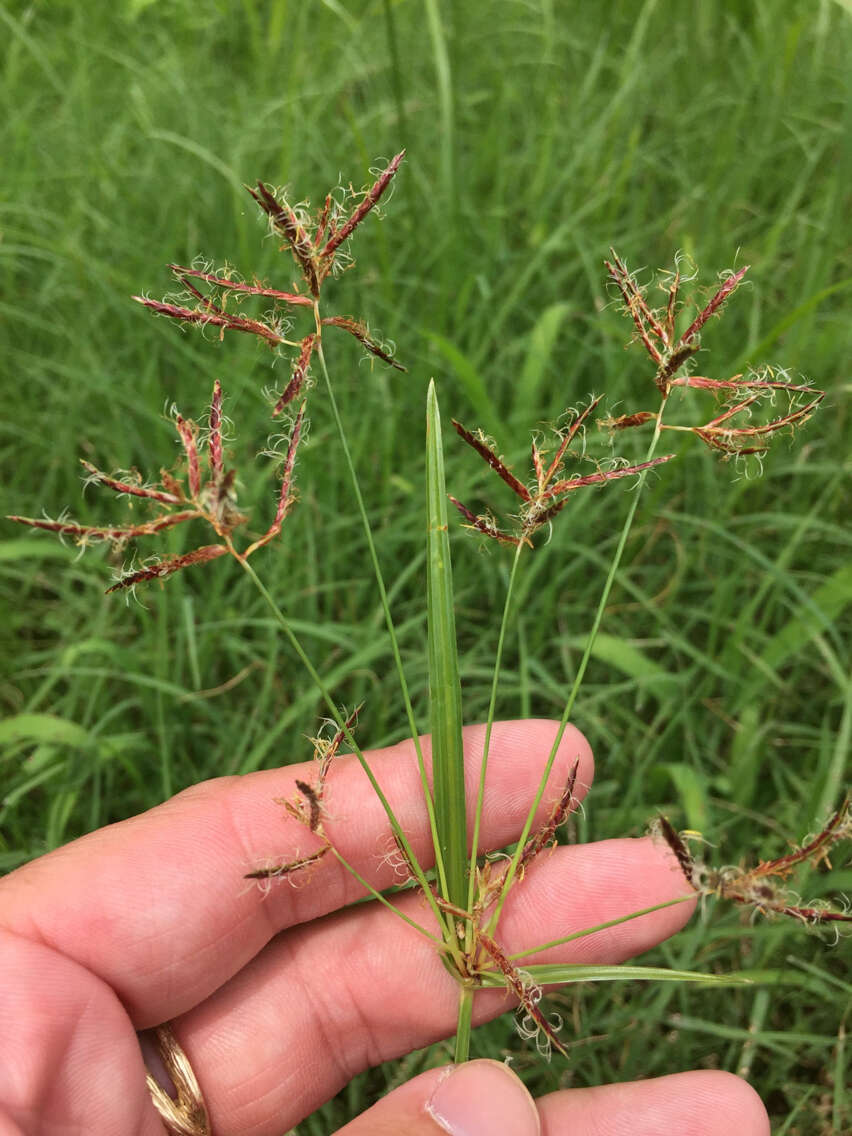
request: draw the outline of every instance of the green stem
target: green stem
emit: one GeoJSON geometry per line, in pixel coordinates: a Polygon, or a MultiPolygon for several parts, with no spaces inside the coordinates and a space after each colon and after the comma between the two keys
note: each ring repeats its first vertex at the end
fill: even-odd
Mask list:
{"type": "MultiPolygon", "coordinates": [[[[494,935],[506,898],[515,878],[519,862],[547,783],[554,762],[588,666],[609,598],[624,553],[648,471],[643,471],[640,475],[606,579],[583,654],[562,715],[554,742],[520,837],[506,873],[498,900],[489,923],[488,934],[494,935]]],[[[657,448],[663,427],[662,418],[667,400],[666,394],[662,400],[645,461],[651,461],[657,448]]]]}
{"type": "Polygon", "coordinates": [[[428,931],[421,925],[403,912],[363,877],[342,855],[333,844],[329,843],[328,848],[343,867],[362,885],[372,898],[384,906],[430,941],[440,952],[445,952],[449,949],[447,944],[428,931]]]}
{"type": "Polygon", "coordinates": [[[410,735],[414,744],[419,773],[436,855],[436,868],[442,894],[447,895],[445,870],[438,839],[433,799],[426,773],[420,740],[389,604],[387,593],[357,475],[343,424],[334,394],[321,342],[317,350],[330,404],[340,440],[367,542],[370,557],[384,615],[409,726],[410,735]]]}
{"type": "Polygon", "coordinates": [[[459,992],[459,1000],[457,1030],[456,1034],[454,1059],[457,1064],[469,1060],[474,990],[470,985],[461,984],[459,992]]]}
{"type": "Polygon", "coordinates": [[[430,905],[441,929],[443,937],[448,941],[454,933],[451,920],[445,917],[438,906],[426,877],[385,795],[377,781],[364,754],[339,711],[319,673],[313,665],[281,609],[247,560],[237,556],[239,562],[269,606],[274,616],[321,695],[339,729],[343,731],[348,742],[352,747],[376,795],[384,808],[393,832],[401,847],[427,901],[430,905]]]}
{"type": "Polygon", "coordinates": [[[513,561],[500,626],[486,727],[473,831],[469,873],[468,900],[468,910],[472,911],[475,895],[476,864],[479,851],[479,840],[484,799],[486,776],[492,730],[495,713],[498,686],[505,636],[519,561],[523,544],[518,544],[513,561]]]}
{"type": "Polygon", "coordinates": [[[689,901],[695,901],[696,893],[688,894],[647,907],[589,928],[585,928],[566,936],[508,955],[508,960],[513,961],[554,948],[610,928],[654,912],[689,901]]]}

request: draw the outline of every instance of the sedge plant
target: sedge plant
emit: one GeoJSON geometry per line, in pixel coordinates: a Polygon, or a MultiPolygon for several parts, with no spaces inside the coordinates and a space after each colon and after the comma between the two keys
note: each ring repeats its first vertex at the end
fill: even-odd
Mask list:
{"type": "MultiPolygon", "coordinates": [[[[401,151],[360,191],[337,189],[326,196],[317,212],[290,204],[285,193],[261,182],[247,188],[272,234],[295,264],[300,282],[288,290],[213,264],[170,265],[178,291],[162,300],[133,297],[160,316],[222,336],[233,331],[253,336],[275,355],[292,356],[289,378],[269,399],[271,417],[287,424],[267,453],[280,469],[275,510],[260,531],[239,505],[237,473],[228,463],[225,395],[218,379],[201,423],[172,412],[182,452],[179,469],[161,470],[158,482],[134,472],[106,473],[84,460],[85,479],[150,510],[149,516],[113,526],[85,526],[66,518],[8,518],[84,545],[104,541],[122,554],[174,526],[205,527],[207,540],[180,554],[150,555],[119,569],[109,592],[129,591],[217,559],[232,558],[259,592],[327,707],[331,730],[313,739],[315,771],[311,782],[298,780],[296,797],[278,802],[305,828],[308,845],[296,858],[256,867],[246,875],[264,889],[289,883],[310,886],[325,857],[337,858],[359,881],[367,893],[430,941],[459,986],[455,1060],[468,1059],[475,992],[501,986],[518,1002],[520,1031],[543,1052],[564,1051],[557,1022],[540,1009],[543,986],[620,979],[721,983],[744,978],[637,966],[543,965],[525,962],[532,955],[602,929],[599,925],[509,955],[500,944],[500,919],[507,897],[557,839],[558,831],[578,804],[576,763],[554,796],[549,774],[577,700],[646,481],[676,454],[663,452],[665,439],[686,432],[727,460],[756,461],[774,438],[800,429],[818,408],[824,392],[768,366],[720,379],[697,373],[696,362],[706,326],[723,312],[743,281],[748,267],[725,274],[705,302],[696,303],[688,293],[696,272],[684,262],[645,285],[615,252],[604,262],[614,298],[633,326],[633,338],[651,361],[643,406],[606,415],[600,396],[567,410],[549,435],[532,437],[529,476],[516,473],[485,433],[452,420],[456,434],[496,475],[515,499],[515,512],[502,521],[492,509],[477,510],[446,493],[441,415],[436,386],[430,381],[426,397],[426,586],[432,777],[428,775],[387,591],[324,351],[325,335],[345,331],[382,365],[404,371],[393,350],[360,319],[328,310],[325,290],[352,263],[350,240],[362,222],[382,204],[404,158],[401,151]],[[433,867],[420,862],[356,738],[358,710],[342,710],[296,632],[286,607],[264,582],[256,554],[282,537],[284,523],[296,503],[296,471],[310,404],[323,399],[335,423],[380,597],[410,735],[413,741],[434,853],[433,867]],[[613,482],[629,483],[633,495],[588,628],[587,638],[540,782],[530,786],[530,805],[519,840],[499,857],[484,856],[480,838],[490,747],[505,643],[511,631],[516,580],[528,555],[546,555],[546,537],[576,493],[613,492],[613,482]],[[462,710],[449,532],[452,506],[472,535],[511,560],[496,653],[472,831],[468,833],[462,743],[462,710]],[[389,892],[379,892],[346,861],[325,829],[325,787],[343,746],[355,753],[386,813],[400,884],[389,892]],[[642,461],[595,457],[589,434],[594,426],[614,441],[629,431],[647,431],[648,441],[642,461]],[[418,889],[432,918],[415,921],[393,902],[397,890],[418,889]],[[693,421],[689,403],[675,394],[710,403],[693,421]],[[651,296],[652,286],[662,289],[659,305],[651,296]]],[[[692,833],[680,833],[661,815],[651,829],[668,847],[691,889],[660,907],[714,895],[768,916],[789,916],[809,926],[852,921],[844,908],[799,899],[784,882],[800,864],[826,862],[833,846],[852,835],[848,796],[822,826],[787,855],[752,866],[708,866],[693,852],[692,833]]],[[[613,920],[614,924],[658,909],[648,908],[613,920]]]]}

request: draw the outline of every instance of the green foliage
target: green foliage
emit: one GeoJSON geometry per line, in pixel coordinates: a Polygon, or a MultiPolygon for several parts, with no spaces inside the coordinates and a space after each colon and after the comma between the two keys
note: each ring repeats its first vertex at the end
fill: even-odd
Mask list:
{"type": "MultiPolygon", "coordinates": [[[[852,720],[848,635],[848,536],[843,526],[849,348],[850,14],[840,3],[787,0],[687,5],[670,0],[594,5],[503,0],[486,23],[476,3],[97,3],[0,6],[4,39],[0,275],[2,513],[70,508],[86,524],[109,519],[110,501],[79,489],[79,457],[105,468],[171,466],[176,454],[163,400],[200,415],[215,377],[224,380],[234,421],[255,419],[260,386],[277,381],[266,353],[235,336],[207,345],[132,305],[130,293],[168,288],[162,264],[213,254],[288,287],[291,269],[262,234],[241,183],[258,177],[319,192],[339,176],[408,147],[391,226],[366,226],[357,249],[361,271],[339,281],[339,311],[369,312],[411,370],[406,377],[367,366],[341,337],[328,352],[388,587],[415,709],[426,729],[427,664],[422,539],[422,409],[428,375],[440,378],[443,413],[477,422],[485,409],[518,438],[593,389],[613,405],[648,381],[605,291],[602,259],[614,244],[631,263],[666,264],[679,246],[706,268],[751,262],[750,278],[708,343],[721,372],[767,357],[828,390],[827,411],[795,450],[775,449],[760,479],[743,478],[687,439],[688,454],[650,479],[574,717],[598,753],[599,776],[574,836],[586,840],[637,832],[658,807],[680,822],[699,814],[723,861],[778,854],[824,816],[845,777],[852,720]]],[[[0,713],[31,728],[3,735],[0,863],[6,868],[93,827],[139,811],[198,779],[307,758],[301,739],[325,711],[260,598],[231,563],[144,593],[144,608],[101,597],[111,572],[100,551],[64,561],[49,540],[0,532],[0,713]]],[[[578,1085],[704,1066],[747,1069],[772,1112],[816,1133],[839,1110],[823,1070],[842,1085],[845,1056],[836,1005],[844,957],[786,927],[710,912],[650,960],[679,969],[772,971],[769,1005],[755,989],[696,990],[680,985],[578,987],[558,999],[575,1028],[568,1081],[578,1085]]],[[[350,490],[336,459],[335,425],[315,401],[300,468],[301,503],[257,570],[300,618],[292,623],[339,702],[365,703],[358,738],[373,747],[405,732],[392,657],[350,490]]],[[[522,633],[506,642],[497,714],[559,715],[630,497],[610,490],[568,507],[545,555],[530,557],[514,586],[522,633]]],[[[508,558],[459,547],[453,554],[465,720],[484,719],[508,558]]],[[[363,1078],[313,1122],[324,1133],[396,1078],[448,1057],[439,1047],[363,1078]]],[[[464,500],[477,500],[485,480],[447,438],[447,485],[464,500]]],[[[537,1092],[557,1087],[566,1066],[521,1053],[516,1064],[537,1092]]],[[[256,486],[241,486],[241,504],[266,517],[275,487],[260,461],[256,486]]],[[[480,1052],[519,1047],[509,1019],[484,1027],[480,1052]]],[[[231,444],[247,470],[255,440],[237,436],[231,444]]]]}

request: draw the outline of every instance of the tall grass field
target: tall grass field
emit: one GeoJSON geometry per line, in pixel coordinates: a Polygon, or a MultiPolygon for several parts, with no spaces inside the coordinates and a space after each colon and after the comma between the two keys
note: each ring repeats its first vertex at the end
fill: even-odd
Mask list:
{"type": "MultiPolygon", "coordinates": [[[[424,519],[424,420],[427,384],[434,377],[445,414],[497,437],[505,460],[525,469],[530,432],[595,392],[616,415],[654,392],[602,267],[612,245],[646,279],[681,253],[711,287],[719,270],[752,265],[745,283],[704,337],[714,374],[732,375],[767,361],[828,392],[818,416],[761,460],[722,463],[688,433],[666,437],[681,459],[655,470],[645,492],[573,718],[596,752],[597,780],[566,838],[580,842],[641,833],[656,812],[705,835],[719,863],[775,857],[825,820],[848,783],[852,717],[850,664],[849,399],[852,352],[852,8],[848,0],[495,0],[205,0],[0,1],[0,154],[0,514],[56,515],[66,508],[87,525],[116,519],[109,493],[82,490],[80,458],[106,469],[167,469],[177,458],[168,405],[200,418],[219,377],[234,421],[256,420],[260,387],[282,387],[288,371],[250,337],[189,334],[130,301],[170,290],[167,263],[228,262],[288,288],[294,265],[266,235],[243,183],[285,185],[318,201],[329,185],[360,183],[405,146],[407,155],[378,221],[365,222],[354,250],[359,268],[335,284],[335,310],[367,315],[409,369],[406,375],[366,360],[353,339],[329,335],[327,350],[388,589],[416,714],[428,729],[424,519]]],[[[5,871],[91,830],[149,808],[196,781],[306,760],[323,705],[249,580],[227,559],[139,591],[139,603],[106,592],[117,566],[101,547],[85,552],[4,522],[0,526],[0,869],[5,871]]],[[[509,1055],[533,1093],[718,1067],[746,1076],[763,1097],[778,1135],[850,1131],[850,940],[707,903],[682,933],[642,961],[683,969],[764,972],[761,984],[712,990],[624,982],[573,987],[553,998],[571,1057],[544,1063],[506,1015],[474,1033],[474,1055],[509,1055]]],[[[357,738],[371,749],[400,739],[407,729],[376,587],[331,417],[316,397],[299,461],[300,500],[280,539],[252,560],[341,704],[364,704],[357,738]]],[[[629,487],[577,494],[541,554],[530,555],[519,578],[497,707],[498,717],[560,716],[630,499],[629,487]]],[[[465,721],[484,721],[509,560],[450,521],[465,721]]],[[[332,1131],[414,1072],[452,1059],[440,1044],[362,1075],[297,1130],[303,1136],[332,1131]]],[[[251,437],[231,439],[244,478],[239,505],[266,515],[276,486],[251,437]]],[[[446,432],[446,482],[463,501],[491,500],[486,471],[446,432]]],[[[849,854],[803,881],[809,898],[852,893],[849,854]]],[[[643,441],[617,439],[633,462],[643,441]]],[[[172,531],[163,550],[183,551],[182,534],[172,531]]]]}

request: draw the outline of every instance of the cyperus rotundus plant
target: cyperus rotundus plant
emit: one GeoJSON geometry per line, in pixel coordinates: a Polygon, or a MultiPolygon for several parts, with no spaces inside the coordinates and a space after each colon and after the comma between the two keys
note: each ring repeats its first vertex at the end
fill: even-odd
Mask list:
{"type": "MultiPolygon", "coordinates": [[[[222,389],[217,380],[203,428],[174,412],[185,472],[161,471],[158,484],[146,484],[138,473],[107,475],[85,461],[87,480],[154,509],[151,519],[109,527],[80,525],[66,519],[9,518],[86,544],[103,540],[120,547],[197,520],[212,528],[216,541],[121,572],[111,591],[129,588],[229,554],[251,578],[321,694],[331,719],[331,735],[314,738],[314,780],[296,780],[296,797],[279,802],[305,828],[307,847],[295,855],[241,873],[267,890],[281,882],[318,886],[324,860],[337,857],[369,893],[430,941],[459,985],[456,1060],[467,1059],[476,990],[502,986],[518,1003],[523,1036],[534,1037],[541,1052],[564,1051],[557,1023],[540,1009],[543,985],[622,978],[723,983],[721,976],[654,968],[523,964],[525,958],[656,909],[649,908],[510,955],[499,941],[499,923],[507,895],[557,841],[558,830],[578,803],[578,763],[573,763],[563,784],[552,787],[549,776],[577,699],[647,477],[676,456],[656,453],[665,433],[689,432],[723,457],[741,460],[763,452],[773,437],[801,427],[817,408],[824,392],[790,380],[769,367],[719,380],[692,371],[707,322],[722,314],[748,269],[728,273],[706,303],[695,307],[684,295],[680,266],[661,278],[664,302],[656,309],[636,277],[613,251],[606,265],[611,283],[653,367],[649,386],[659,403],[597,419],[611,439],[647,426],[652,434],[642,461],[592,456],[586,435],[604,396],[592,396],[581,409],[567,409],[548,444],[536,435],[531,443],[531,478],[523,481],[484,434],[453,421],[457,433],[515,495],[517,514],[499,525],[491,511],[478,512],[445,493],[439,400],[433,382],[427,391],[427,588],[432,776],[428,777],[382,573],[323,352],[323,338],[330,327],[346,331],[380,362],[404,371],[387,346],[356,317],[324,314],[324,289],[332,276],[350,266],[348,240],[386,193],[404,159],[401,151],[378,173],[373,183],[347,203],[330,193],[316,214],[289,204],[285,195],[260,182],[248,190],[296,266],[302,282],[292,291],[210,265],[170,266],[183,291],[162,301],[134,297],[156,313],[188,325],[253,335],[276,354],[293,353],[289,382],[271,399],[273,418],[298,401],[298,409],[276,455],[282,467],[276,509],[266,529],[244,542],[234,535],[252,522],[238,507],[235,471],[226,465],[222,389]],[[298,448],[306,427],[313,359],[318,360],[359,512],[392,647],[432,836],[435,869],[423,867],[355,737],[358,711],[341,711],[278,601],[257,574],[250,558],[278,538],[295,501],[294,481],[298,448]],[[628,478],[633,495],[540,783],[531,787],[529,811],[518,842],[500,858],[484,857],[480,841],[489,752],[503,652],[520,562],[581,490],[592,492],[628,478]],[[474,534],[514,549],[498,642],[472,833],[467,832],[461,737],[462,715],[446,500],[450,499],[474,534]],[[348,864],[326,830],[325,791],[337,755],[344,744],[353,749],[386,813],[401,888],[419,889],[431,919],[414,920],[348,864]],[[676,393],[721,398],[723,405],[694,423],[667,419],[676,393]],[[294,336],[290,327],[304,309],[313,316],[311,329],[294,336]],[[250,301],[272,302],[265,314],[246,312],[250,301]]],[[[775,883],[804,861],[826,861],[831,847],[851,834],[848,798],[814,837],[789,855],[754,867],[708,869],[695,860],[684,836],[662,816],[652,824],[692,889],[671,904],[713,894],[767,915],[788,915],[810,924],[845,922],[852,916],[829,905],[799,902],[775,883]]]]}

